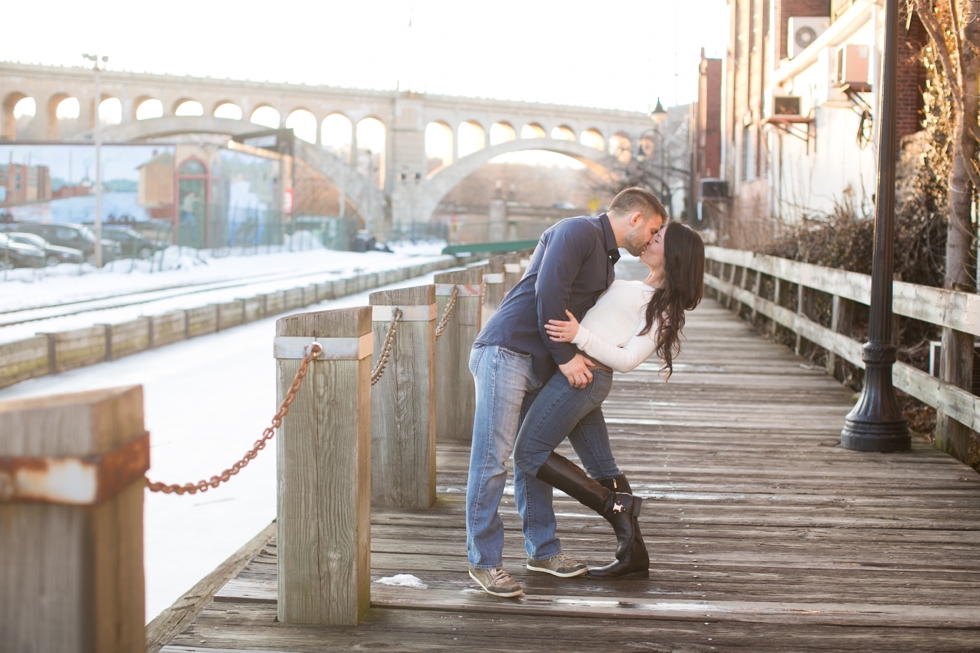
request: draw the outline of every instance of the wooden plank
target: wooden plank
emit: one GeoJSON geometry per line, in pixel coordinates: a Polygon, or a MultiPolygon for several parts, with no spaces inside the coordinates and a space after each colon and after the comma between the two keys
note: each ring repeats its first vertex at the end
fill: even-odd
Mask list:
{"type": "Polygon", "coordinates": [[[284,291],[284,311],[290,311],[298,309],[305,306],[302,286],[284,291]]]}
{"type": "MultiPolygon", "coordinates": [[[[143,651],[144,640],[143,524],[143,478],[95,506],[73,506],[37,503],[0,503],[0,626],[4,648],[14,651],[143,651]]],[[[4,402],[0,404],[0,456],[87,456],[104,454],[144,435],[142,389],[138,386],[4,402]]]]}
{"type": "MultiPolygon", "coordinates": [[[[371,440],[370,389],[371,357],[367,356],[359,360],[318,360],[314,361],[277,438],[278,480],[277,540],[279,545],[278,565],[279,621],[315,624],[356,624],[370,604],[370,456],[371,440]]],[[[327,338],[357,338],[371,333],[371,308],[361,307],[288,316],[277,321],[276,335],[327,338]]],[[[278,402],[282,400],[301,362],[293,359],[278,360],[278,402]]]]}
{"type": "Polygon", "coordinates": [[[243,302],[243,323],[251,322],[264,317],[264,312],[265,300],[263,296],[260,295],[238,300],[243,302]]]}
{"type": "Polygon", "coordinates": [[[245,301],[240,299],[229,302],[216,304],[217,310],[217,329],[222,330],[240,325],[245,322],[245,301]]]}
{"type": "MultiPolygon", "coordinates": [[[[371,293],[369,301],[372,306],[431,307],[431,318],[424,321],[405,321],[398,324],[392,353],[385,372],[371,392],[372,414],[372,505],[382,507],[429,508],[436,499],[436,374],[435,355],[436,297],[433,285],[371,293]]],[[[374,339],[374,365],[382,351],[391,320],[373,321],[374,339]]]]}
{"type": "Polygon", "coordinates": [[[33,337],[18,341],[0,344],[0,388],[9,386],[20,381],[47,375],[50,369],[48,338],[42,335],[38,335],[33,337]]]}
{"type": "Polygon", "coordinates": [[[279,314],[285,312],[285,291],[277,291],[263,295],[265,299],[264,310],[264,315],[267,317],[279,314]]]}
{"type": "Polygon", "coordinates": [[[318,284],[312,282],[303,288],[303,298],[304,306],[310,306],[319,303],[320,300],[318,296],[318,284]]]}
{"type": "Polygon", "coordinates": [[[158,653],[162,647],[193,622],[204,609],[213,599],[215,593],[240,572],[275,536],[275,522],[264,529],[181,597],[172,605],[164,610],[146,626],[145,653],[158,653]]]}
{"type": "MultiPolygon", "coordinates": [[[[436,342],[436,427],[437,439],[461,440],[466,441],[471,440],[475,407],[475,387],[473,378],[468,369],[469,354],[481,326],[481,308],[482,300],[479,295],[469,296],[462,292],[458,295],[453,312],[442,335],[436,342]]],[[[480,288],[482,280],[482,270],[464,270],[460,271],[439,273],[434,276],[436,286],[463,285],[480,288]]],[[[441,294],[437,291],[436,297],[440,320],[444,317],[450,296],[441,294]]]]}
{"type": "Polygon", "coordinates": [[[149,349],[151,344],[151,317],[141,317],[130,321],[109,325],[104,325],[107,331],[108,344],[107,349],[107,360],[114,360],[149,349]]]}
{"type": "Polygon", "coordinates": [[[182,310],[178,310],[151,317],[152,341],[152,346],[157,347],[169,344],[183,340],[187,338],[186,319],[187,321],[186,312],[182,310]]]}
{"type": "Polygon", "coordinates": [[[107,352],[106,343],[106,325],[97,325],[95,326],[54,333],[45,334],[49,340],[49,350],[53,355],[52,372],[61,372],[105,361],[107,352]]]}
{"type": "Polygon", "coordinates": [[[218,307],[215,303],[210,305],[186,310],[187,322],[187,338],[192,338],[216,332],[218,328],[218,307]]]}

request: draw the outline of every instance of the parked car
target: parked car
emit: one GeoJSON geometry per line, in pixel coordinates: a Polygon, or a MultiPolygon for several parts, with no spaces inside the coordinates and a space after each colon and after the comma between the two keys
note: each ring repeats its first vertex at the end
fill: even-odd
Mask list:
{"type": "MultiPolygon", "coordinates": [[[[95,236],[91,229],[83,225],[77,224],[52,224],[30,223],[19,223],[13,226],[15,231],[37,234],[52,244],[81,250],[84,254],[87,261],[94,262],[95,236]]],[[[100,242],[104,261],[110,261],[120,257],[121,248],[117,242],[103,237],[100,242]]]]}
{"type": "Polygon", "coordinates": [[[19,267],[34,267],[39,268],[44,266],[45,256],[44,251],[32,245],[15,242],[5,234],[0,233],[0,269],[5,269],[19,267]]]}
{"type": "Polygon", "coordinates": [[[143,260],[148,259],[156,252],[167,248],[169,244],[158,241],[149,240],[137,231],[129,227],[103,225],[102,232],[103,237],[110,239],[118,243],[121,249],[121,255],[126,258],[136,257],[143,260]]]}
{"type": "Polygon", "coordinates": [[[35,246],[44,252],[46,266],[52,266],[62,263],[80,263],[84,262],[85,258],[83,251],[79,249],[64,247],[50,244],[43,238],[37,234],[22,232],[12,232],[5,234],[12,242],[35,246]]]}

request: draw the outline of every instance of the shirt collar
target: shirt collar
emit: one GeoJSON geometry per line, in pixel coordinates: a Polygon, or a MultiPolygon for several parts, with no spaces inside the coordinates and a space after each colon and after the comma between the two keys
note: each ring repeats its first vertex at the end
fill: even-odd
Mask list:
{"type": "Polygon", "coordinates": [[[615,235],[613,231],[607,214],[604,213],[599,216],[599,221],[602,226],[607,254],[610,260],[614,265],[620,258],[620,254],[615,235]]]}

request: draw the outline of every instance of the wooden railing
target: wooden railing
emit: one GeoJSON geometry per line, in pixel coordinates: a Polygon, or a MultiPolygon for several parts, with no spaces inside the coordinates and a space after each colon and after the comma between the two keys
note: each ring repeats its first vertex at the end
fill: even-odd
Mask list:
{"type": "MultiPolygon", "coordinates": [[[[276,321],[277,385],[281,402],[300,365],[295,344],[319,342],[323,352],[312,362],[277,433],[278,619],[287,623],[355,625],[370,606],[370,517],[372,507],[426,509],[435,503],[435,440],[470,440],[473,420],[473,387],[465,363],[479,328],[527,266],[527,252],[492,256],[488,262],[435,276],[436,284],[371,293],[369,306],[290,315],[276,321]],[[388,364],[374,388],[371,377],[396,308],[400,317],[388,364]],[[454,286],[459,291],[437,347],[436,324],[443,319],[454,286]],[[437,416],[446,414],[453,419],[437,425],[437,416]],[[451,376],[451,383],[439,383],[439,375],[451,376]]],[[[149,466],[149,436],[143,429],[141,387],[131,387],[0,403],[0,432],[14,436],[0,439],[0,547],[6,564],[0,564],[0,604],[18,607],[0,611],[0,630],[15,648],[54,650],[143,650],[143,474],[149,466]]]]}
{"type": "MultiPolygon", "coordinates": [[[[871,276],[744,251],[708,246],[705,284],[727,307],[749,311],[753,321],[760,315],[796,334],[799,353],[808,341],[828,351],[828,372],[841,375],[838,357],[863,370],[862,351],[863,343],[850,337],[855,304],[869,305],[871,276]],[[813,307],[821,292],[831,301],[830,325],[825,325],[813,316],[813,307]]],[[[893,285],[893,314],[940,326],[946,333],[945,341],[974,339],[980,332],[980,295],[935,288],[895,281],[893,285]]],[[[980,398],[949,380],[972,378],[972,352],[957,363],[944,365],[937,378],[904,362],[897,362],[893,369],[893,385],[971,430],[980,430],[980,398]]],[[[944,448],[954,453],[964,444],[955,442],[944,448]]],[[[937,439],[942,440],[945,434],[937,432],[937,439]]]]}

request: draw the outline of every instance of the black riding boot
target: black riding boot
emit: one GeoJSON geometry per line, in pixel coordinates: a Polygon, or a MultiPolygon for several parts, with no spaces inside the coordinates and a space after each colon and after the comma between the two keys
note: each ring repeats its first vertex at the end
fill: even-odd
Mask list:
{"type": "MultiPolygon", "coordinates": [[[[624,556],[617,555],[617,560],[604,567],[590,568],[588,574],[590,578],[604,579],[623,578],[647,578],[649,573],[649,557],[640,530],[636,511],[633,518],[633,540],[624,556]]],[[[614,478],[600,481],[598,482],[609,490],[633,494],[625,475],[621,474],[614,478]]]]}
{"type": "Polygon", "coordinates": [[[639,514],[642,500],[629,494],[611,490],[591,478],[580,468],[562,456],[552,452],[549,457],[536,474],[537,478],[562,491],[598,513],[608,521],[612,526],[617,538],[617,559],[621,559],[629,553],[634,539],[635,516],[639,514]]]}

